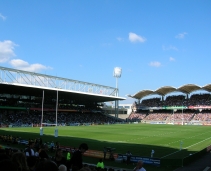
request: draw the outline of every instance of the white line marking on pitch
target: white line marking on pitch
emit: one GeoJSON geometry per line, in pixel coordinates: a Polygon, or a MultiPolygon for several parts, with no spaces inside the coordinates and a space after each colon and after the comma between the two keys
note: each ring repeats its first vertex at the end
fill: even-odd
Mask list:
{"type": "MultiPolygon", "coordinates": [[[[176,143],[181,141],[185,141],[185,140],[199,136],[204,134],[208,134],[207,133],[208,132],[203,133],[193,136],[185,138],[181,140],[174,141],[167,143],[169,144],[164,144],[164,146],[169,146],[171,144],[176,143]]],[[[210,132],[210,131],[209,130],[209,132],[210,132]]],[[[162,145],[162,144],[161,143],[161,145],[162,145]]]]}
{"type": "MultiPolygon", "coordinates": [[[[206,139],[194,144],[182,149],[182,150],[187,149],[198,144],[207,140],[211,138],[211,137],[210,137],[206,139]]],[[[180,152],[181,150],[174,152],[162,157],[161,158],[161,159],[176,153],[180,152]]]]}

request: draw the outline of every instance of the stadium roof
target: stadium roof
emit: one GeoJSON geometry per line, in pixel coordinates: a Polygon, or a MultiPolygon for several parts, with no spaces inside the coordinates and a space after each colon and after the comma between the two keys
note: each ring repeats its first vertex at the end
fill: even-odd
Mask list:
{"type": "Polygon", "coordinates": [[[42,97],[43,92],[44,90],[44,94],[55,98],[58,90],[59,99],[63,98],[64,99],[70,99],[79,101],[100,102],[105,102],[119,100],[125,100],[126,98],[116,96],[117,89],[112,87],[106,86],[85,82],[74,80],[58,77],[24,71],[12,69],[8,68],[0,67],[0,94],[12,94],[30,96],[42,97]]]}
{"type": "Polygon", "coordinates": [[[142,98],[147,96],[150,95],[159,95],[164,96],[170,93],[175,92],[181,92],[187,94],[189,94],[195,91],[200,90],[205,90],[209,92],[211,92],[211,84],[208,84],[204,86],[200,86],[193,84],[187,84],[182,86],[181,86],[177,88],[171,86],[167,86],[161,87],[154,91],[152,90],[143,90],[138,92],[133,95],[130,95],[130,97],[138,99],[142,99],[142,98]]]}

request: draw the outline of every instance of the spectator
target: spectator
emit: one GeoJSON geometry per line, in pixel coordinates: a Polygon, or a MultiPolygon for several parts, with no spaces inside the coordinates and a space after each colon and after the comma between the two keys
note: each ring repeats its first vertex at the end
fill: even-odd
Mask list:
{"type": "Polygon", "coordinates": [[[65,165],[62,164],[58,167],[59,171],[67,171],[67,167],[65,165]]]}
{"type": "Polygon", "coordinates": [[[53,141],[52,141],[50,145],[50,151],[53,152],[55,145],[53,141]]]}
{"type": "Polygon", "coordinates": [[[137,163],[136,167],[132,170],[135,171],[146,171],[144,167],[143,166],[143,161],[141,160],[140,159],[137,163]]]}
{"type": "Polygon", "coordinates": [[[96,166],[98,168],[104,169],[104,163],[102,159],[99,159],[99,160],[96,166]]]}
{"type": "Polygon", "coordinates": [[[27,164],[28,166],[30,171],[35,171],[36,164],[38,163],[38,158],[35,156],[31,156],[27,157],[27,164]]]}
{"type": "Polygon", "coordinates": [[[40,162],[39,163],[37,167],[36,166],[36,171],[58,171],[58,167],[56,163],[50,160],[45,160],[40,162]]]}
{"type": "Polygon", "coordinates": [[[6,150],[4,149],[0,149],[0,161],[7,159],[11,159],[10,158],[6,153],[6,150]]]}
{"type": "Polygon", "coordinates": [[[127,166],[130,162],[130,161],[132,154],[130,151],[127,151],[126,155],[127,157],[126,162],[127,166]]]}
{"type": "Polygon", "coordinates": [[[5,159],[5,160],[0,161],[0,170],[3,171],[19,171],[17,166],[14,162],[9,159],[5,159]]]}
{"type": "Polygon", "coordinates": [[[152,159],[155,151],[152,149],[151,153],[151,157],[152,159]]]}
{"type": "Polygon", "coordinates": [[[48,149],[48,145],[47,144],[43,144],[42,146],[41,144],[41,149],[39,151],[39,157],[42,159],[49,159],[49,157],[47,153],[48,149]]]}
{"type": "Polygon", "coordinates": [[[105,146],[103,151],[104,155],[104,161],[106,158],[107,148],[105,146]]]}
{"type": "Polygon", "coordinates": [[[61,149],[57,149],[55,154],[55,158],[54,156],[53,160],[57,165],[58,166],[63,165],[61,164],[66,165],[67,163],[66,159],[63,155],[63,151],[61,149]]]}
{"type": "Polygon", "coordinates": [[[71,157],[71,150],[70,148],[67,152],[67,156],[66,160],[69,161],[70,161],[71,157]]]}
{"type": "Polygon", "coordinates": [[[27,164],[26,155],[25,157],[24,153],[20,152],[17,152],[13,154],[12,157],[12,161],[17,165],[18,169],[18,171],[29,171],[29,168],[27,164]]]}
{"type": "Polygon", "coordinates": [[[73,155],[68,165],[69,168],[72,168],[73,171],[78,170],[79,170],[83,167],[83,163],[82,156],[84,152],[88,150],[88,145],[86,143],[82,143],[81,145],[80,143],[79,149],[73,153],[73,155]]]}
{"type": "Polygon", "coordinates": [[[34,149],[33,151],[34,143],[35,142],[29,142],[28,146],[29,147],[24,150],[25,154],[27,157],[30,156],[34,156],[35,154],[34,149]]]}
{"type": "Polygon", "coordinates": [[[57,141],[55,146],[56,148],[56,150],[60,148],[60,145],[58,141],[57,141]]]}

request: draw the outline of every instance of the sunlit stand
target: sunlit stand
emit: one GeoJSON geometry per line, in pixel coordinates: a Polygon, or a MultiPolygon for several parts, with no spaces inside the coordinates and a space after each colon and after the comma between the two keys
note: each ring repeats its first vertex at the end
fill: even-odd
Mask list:
{"type": "MultiPolygon", "coordinates": [[[[116,79],[116,97],[120,96],[119,95],[118,82],[118,78],[122,77],[121,76],[122,70],[120,67],[115,67],[114,70],[113,75],[116,79]]],[[[119,102],[117,99],[115,102],[115,117],[118,118],[118,115],[119,111],[118,113],[119,106],[119,102]]]]}

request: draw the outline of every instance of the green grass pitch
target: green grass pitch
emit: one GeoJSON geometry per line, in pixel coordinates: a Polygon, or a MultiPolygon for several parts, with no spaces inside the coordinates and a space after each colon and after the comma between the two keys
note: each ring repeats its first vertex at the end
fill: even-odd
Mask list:
{"type": "MultiPolygon", "coordinates": [[[[74,126],[58,127],[59,133],[59,137],[55,138],[54,135],[54,131],[55,127],[44,127],[44,135],[40,137],[42,138],[44,142],[58,141],[62,145],[74,147],[78,147],[80,143],[85,142],[89,145],[89,149],[102,151],[104,146],[114,148],[116,148],[115,153],[120,153],[125,154],[129,150],[134,155],[149,157],[152,149],[155,149],[154,157],[159,158],[168,158],[172,159],[177,158],[183,158],[189,155],[197,152],[201,150],[207,146],[211,145],[211,127],[207,126],[196,126],[162,125],[140,124],[120,124],[116,125],[106,125],[84,126],[74,126]]],[[[19,136],[25,139],[33,138],[39,138],[39,127],[28,127],[26,128],[0,128],[0,135],[10,135],[19,136]]]]}

